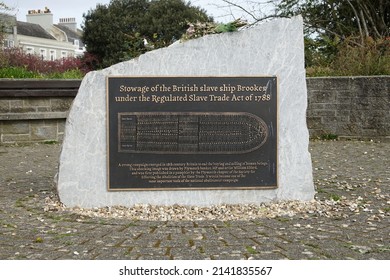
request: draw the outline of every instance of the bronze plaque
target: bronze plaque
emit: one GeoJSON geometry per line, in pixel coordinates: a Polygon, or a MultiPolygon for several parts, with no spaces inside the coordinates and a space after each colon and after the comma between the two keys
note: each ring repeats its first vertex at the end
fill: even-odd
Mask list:
{"type": "Polygon", "coordinates": [[[108,152],[107,156],[108,182],[108,190],[224,189],[277,188],[277,77],[107,77],[107,132],[108,152]]]}

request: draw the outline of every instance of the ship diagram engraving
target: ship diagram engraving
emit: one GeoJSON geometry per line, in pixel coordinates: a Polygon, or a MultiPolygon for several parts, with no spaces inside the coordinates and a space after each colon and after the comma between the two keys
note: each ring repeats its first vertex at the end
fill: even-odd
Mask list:
{"type": "Polygon", "coordinates": [[[259,149],[266,142],[269,135],[268,127],[264,120],[257,116],[246,112],[127,112],[125,113],[118,113],[118,152],[127,153],[158,153],[181,154],[241,154],[250,152],[259,149]]]}

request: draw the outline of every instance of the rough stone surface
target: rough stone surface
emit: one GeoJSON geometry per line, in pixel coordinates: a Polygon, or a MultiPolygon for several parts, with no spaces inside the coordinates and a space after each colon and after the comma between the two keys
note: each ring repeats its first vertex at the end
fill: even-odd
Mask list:
{"type": "Polygon", "coordinates": [[[309,138],[306,122],[307,95],[304,65],[303,25],[300,16],[292,19],[280,19],[237,32],[210,36],[175,44],[167,48],[157,50],[145,54],[136,59],[115,65],[101,71],[89,73],[83,80],[77,96],[73,104],[68,118],[60,161],[58,181],[58,190],[61,201],[68,206],[95,207],[104,206],[141,204],[170,205],[175,204],[204,206],[225,203],[231,204],[264,202],[278,200],[311,200],[314,195],[311,160],[308,150],[309,138]],[[202,190],[180,191],[107,192],[106,163],[106,79],[108,75],[137,76],[261,76],[277,75],[279,96],[278,109],[279,118],[278,141],[278,188],[274,190],[232,190],[210,191],[202,190]]]}
{"type": "Polygon", "coordinates": [[[390,76],[370,76],[366,77],[332,77],[310,78],[306,80],[309,88],[307,118],[308,125],[311,137],[319,137],[331,134],[341,137],[367,139],[374,137],[383,141],[389,140],[390,136],[390,124],[389,120],[390,104],[390,76]]]}
{"type": "MultiPolygon", "coordinates": [[[[14,89],[15,97],[3,97],[0,89],[0,145],[4,144],[6,145],[20,143],[18,144],[52,141],[62,141],[63,127],[67,116],[67,112],[74,98],[70,96],[51,97],[49,96],[38,97],[20,96],[20,89],[14,89]]],[[[26,89],[26,92],[34,92],[34,89],[26,89]]]]}

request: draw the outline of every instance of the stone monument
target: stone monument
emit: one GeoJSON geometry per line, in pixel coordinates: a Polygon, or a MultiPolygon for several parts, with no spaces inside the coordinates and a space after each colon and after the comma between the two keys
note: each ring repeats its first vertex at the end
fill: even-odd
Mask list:
{"type": "Polygon", "coordinates": [[[103,70],[88,73],[82,82],[67,119],[64,139],[60,159],[58,179],[58,190],[61,202],[70,207],[77,206],[87,208],[119,205],[130,206],[137,204],[169,205],[173,204],[207,206],[219,204],[244,204],[286,200],[311,200],[314,196],[311,160],[308,150],[309,136],[306,121],[307,96],[304,63],[303,24],[301,16],[290,19],[279,19],[247,28],[237,32],[206,36],[149,52],[135,59],[114,65],[103,70]]]}

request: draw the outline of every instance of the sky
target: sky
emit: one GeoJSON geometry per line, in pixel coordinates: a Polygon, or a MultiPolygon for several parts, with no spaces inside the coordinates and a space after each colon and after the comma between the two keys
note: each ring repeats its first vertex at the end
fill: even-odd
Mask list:
{"type": "MultiPolygon", "coordinates": [[[[46,7],[50,9],[53,15],[54,21],[55,24],[59,22],[59,18],[75,17],[79,27],[81,26],[83,19],[82,15],[90,10],[95,8],[97,4],[108,4],[111,0],[32,0],[0,0],[13,10],[9,13],[16,15],[19,21],[26,21],[26,15],[29,10],[36,10],[40,9],[42,10],[46,7]]],[[[212,1],[208,0],[194,0],[190,1],[193,6],[198,6],[206,10],[209,15],[213,16],[216,21],[221,22],[228,22],[240,17],[243,18],[243,13],[237,10],[233,11],[225,6],[227,4],[220,0],[216,0],[212,1]],[[230,16],[233,12],[234,17],[230,16]]],[[[249,1],[237,1],[242,3],[246,3],[249,1]]]]}

